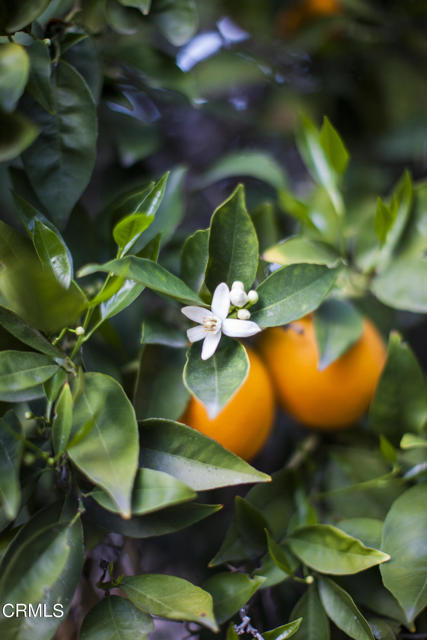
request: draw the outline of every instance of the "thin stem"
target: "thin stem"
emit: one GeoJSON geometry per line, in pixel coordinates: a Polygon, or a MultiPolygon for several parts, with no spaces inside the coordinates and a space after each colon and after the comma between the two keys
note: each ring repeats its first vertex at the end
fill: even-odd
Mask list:
{"type": "Polygon", "coordinates": [[[320,442],[320,437],[316,434],[312,434],[304,440],[293,455],[292,455],[285,468],[292,471],[297,469],[304,463],[307,458],[318,446],[320,442]]]}

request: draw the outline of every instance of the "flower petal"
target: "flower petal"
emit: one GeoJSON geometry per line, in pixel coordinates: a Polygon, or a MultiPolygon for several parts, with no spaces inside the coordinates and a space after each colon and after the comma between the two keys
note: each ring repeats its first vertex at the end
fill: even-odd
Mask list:
{"type": "Polygon", "coordinates": [[[212,333],[208,333],[205,338],[202,349],[201,356],[202,360],[206,360],[212,356],[215,352],[220,341],[221,337],[221,332],[215,333],[217,334],[212,333]]]}
{"type": "Polygon", "coordinates": [[[255,322],[236,319],[225,319],[222,324],[222,332],[226,335],[230,337],[249,337],[261,331],[261,329],[255,322]]]}
{"type": "Polygon", "coordinates": [[[227,317],[229,311],[230,303],[230,291],[226,283],[222,282],[216,288],[213,295],[212,303],[211,307],[213,314],[223,320],[227,317]]]}
{"type": "Polygon", "coordinates": [[[206,335],[206,332],[203,326],[199,325],[196,326],[191,328],[187,330],[187,336],[190,342],[194,343],[195,342],[204,339],[206,335]]]}
{"type": "Polygon", "coordinates": [[[186,306],[181,309],[181,311],[184,315],[191,320],[200,324],[204,323],[203,322],[203,318],[214,316],[211,311],[202,307],[194,306],[186,306]]]}

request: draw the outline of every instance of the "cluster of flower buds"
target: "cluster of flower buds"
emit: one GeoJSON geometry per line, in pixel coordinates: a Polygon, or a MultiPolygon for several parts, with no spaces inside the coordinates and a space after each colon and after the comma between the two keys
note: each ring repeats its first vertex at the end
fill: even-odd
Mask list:
{"type": "Polygon", "coordinates": [[[251,316],[249,309],[243,307],[249,306],[255,304],[258,300],[258,293],[254,290],[250,290],[247,294],[245,291],[243,282],[239,281],[234,281],[230,293],[230,301],[232,305],[238,308],[237,315],[238,319],[243,320],[248,320],[251,316]]]}

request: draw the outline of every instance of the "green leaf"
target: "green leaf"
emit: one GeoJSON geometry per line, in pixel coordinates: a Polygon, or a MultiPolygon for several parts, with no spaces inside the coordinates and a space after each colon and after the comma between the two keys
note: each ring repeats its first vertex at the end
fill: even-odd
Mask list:
{"type": "Polygon", "coordinates": [[[40,40],[36,40],[27,49],[30,60],[30,72],[27,90],[38,103],[47,111],[52,115],[55,110],[52,94],[51,81],[51,62],[49,49],[49,45],[40,40]]]}
{"type": "Polygon", "coordinates": [[[286,547],[283,547],[278,544],[266,529],[266,533],[269,553],[274,562],[280,569],[282,571],[289,576],[293,576],[293,571],[290,565],[287,553],[286,552],[286,547]]]}
{"type": "Polygon", "coordinates": [[[69,521],[75,515],[75,511],[67,512],[67,508],[57,504],[35,514],[18,533],[10,545],[3,560],[0,581],[0,591],[2,602],[31,604],[36,612],[39,606],[39,614],[35,616],[18,616],[10,618],[2,617],[0,621],[0,632],[3,638],[19,638],[23,640],[45,640],[53,637],[56,629],[66,617],[76,588],[80,578],[83,565],[83,551],[82,528],[79,520],[69,521]],[[58,604],[63,604],[62,616],[43,617],[43,605],[47,612],[61,612],[53,607],[58,604]]]}
{"type": "MultiPolygon", "coordinates": [[[[139,470],[136,476],[132,496],[132,516],[138,516],[143,515],[157,511],[173,505],[189,501],[196,497],[196,493],[181,481],[170,475],[163,472],[145,468],[139,470]]],[[[118,512],[117,506],[104,492],[98,491],[94,491],[91,495],[103,508],[114,512],[118,512]]]]}
{"type": "Polygon", "coordinates": [[[331,299],[325,301],[315,313],[314,325],[317,344],[319,352],[319,362],[318,367],[321,371],[331,364],[346,352],[351,346],[357,342],[361,335],[363,330],[363,320],[362,316],[354,307],[350,302],[343,300],[331,299]]]}
{"type": "Polygon", "coordinates": [[[203,403],[210,418],[215,418],[238,390],[245,381],[249,371],[249,361],[247,353],[242,344],[234,340],[227,340],[223,338],[221,344],[212,357],[207,360],[202,360],[200,356],[200,344],[193,344],[188,352],[187,360],[183,373],[184,383],[189,391],[193,394],[203,403]]]}
{"type": "Polygon", "coordinates": [[[403,449],[422,448],[427,447],[427,439],[410,433],[407,433],[403,435],[399,446],[403,449]]]}
{"type": "Polygon", "coordinates": [[[368,616],[367,619],[374,636],[376,640],[397,640],[400,628],[400,624],[395,622],[394,620],[381,618],[380,617],[368,616]]]}
{"type": "Polygon", "coordinates": [[[62,352],[51,344],[39,331],[26,323],[17,315],[8,309],[0,305],[0,325],[19,340],[23,343],[44,354],[54,358],[59,358],[63,357],[62,352]]]}
{"type": "Polygon", "coordinates": [[[297,137],[297,144],[304,161],[314,180],[321,184],[325,189],[337,214],[342,215],[344,211],[344,205],[341,194],[337,187],[338,177],[336,166],[340,166],[341,168],[345,165],[344,156],[341,149],[333,161],[330,154],[332,144],[335,152],[339,145],[329,126],[324,124],[325,133],[322,135],[310,119],[304,116],[301,119],[301,127],[297,137]],[[326,147],[321,143],[325,143],[326,147]]]}
{"type": "Polygon", "coordinates": [[[340,260],[340,256],[332,247],[325,243],[319,242],[303,236],[299,237],[293,237],[270,248],[265,251],[262,257],[266,261],[279,264],[284,266],[301,263],[325,265],[329,267],[335,267],[340,260]]]}
{"type": "Polygon", "coordinates": [[[204,587],[212,596],[213,600],[215,618],[220,625],[230,618],[244,606],[253,595],[260,587],[265,580],[262,576],[256,576],[252,579],[247,573],[233,572],[218,573],[211,577],[205,582],[204,587]]]}
{"type": "Polygon", "coordinates": [[[99,305],[99,318],[90,331],[94,331],[106,320],[113,317],[131,305],[139,296],[145,288],[143,285],[132,280],[124,280],[121,278],[115,278],[112,282],[112,286],[120,285],[120,281],[123,283],[115,293],[99,305]]]}
{"type": "Polygon", "coordinates": [[[304,316],[317,308],[329,292],[334,283],[337,273],[337,269],[329,269],[324,266],[300,264],[281,268],[274,272],[256,288],[259,295],[259,300],[253,311],[251,319],[263,328],[282,325],[293,321],[304,316]]]}
{"type": "Polygon", "coordinates": [[[232,177],[249,176],[267,183],[279,192],[287,187],[287,180],[282,168],[273,157],[264,152],[251,150],[233,152],[224,156],[209,169],[196,184],[199,188],[203,188],[217,181],[232,177]]]}
{"type": "Polygon", "coordinates": [[[136,194],[127,197],[124,202],[119,203],[118,209],[126,213],[125,217],[120,220],[115,226],[113,230],[113,237],[120,250],[120,256],[123,256],[131,250],[138,241],[142,234],[151,224],[164,196],[169,173],[166,173],[153,187],[144,189],[136,194]]]}
{"type": "Polygon", "coordinates": [[[10,114],[0,112],[1,119],[0,134],[0,162],[7,162],[19,156],[25,149],[31,145],[39,134],[39,129],[28,119],[19,113],[15,112],[10,114]]]}
{"type": "Polygon", "coordinates": [[[92,423],[92,428],[86,436],[68,449],[68,454],[76,466],[96,484],[109,494],[117,505],[124,517],[129,517],[131,512],[131,495],[138,464],[138,433],[134,410],[123,389],[113,378],[100,373],[85,373],[84,378],[84,385],[80,395],[76,398],[73,411],[73,425],[72,438],[88,423],[92,423]]]}
{"type": "Polygon", "coordinates": [[[149,259],[132,256],[127,257],[110,261],[102,265],[92,264],[87,265],[79,271],[79,276],[82,277],[100,271],[114,274],[129,279],[133,280],[161,294],[166,295],[185,304],[194,304],[206,306],[202,300],[180,279],[155,262],[149,259]]]}
{"type": "Polygon", "coordinates": [[[169,42],[177,47],[181,46],[188,42],[195,33],[198,25],[198,17],[197,6],[195,0],[156,0],[152,14],[154,19],[160,30],[169,42]]]}
{"type": "Polygon", "coordinates": [[[134,605],[141,610],[154,615],[174,620],[182,620],[196,622],[213,631],[218,631],[214,616],[212,598],[207,592],[184,579],[168,575],[154,574],[147,574],[125,578],[120,586],[134,605]]]}
{"type": "Polygon", "coordinates": [[[2,12],[1,19],[1,29],[6,31],[8,33],[13,33],[20,30],[35,20],[46,8],[51,0],[31,0],[31,3],[27,0],[8,0],[5,8],[2,12]]]}
{"type": "Polygon", "coordinates": [[[316,230],[317,228],[316,224],[314,224],[309,206],[299,200],[287,189],[282,189],[278,195],[278,203],[280,208],[285,214],[290,215],[298,221],[309,228],[316,230]]]}
{"type": "Polygon", "coordinates": [[[72,406],[73,402],[70,388],[68,382],[66,382],[63,387],[55,406],[54,417],[52,424],[52,438],[53,448],[56,456],[62,454],[65,450],[68,443],[72,425],[72,406]]]}
{"type": "Polygon", "coordinates": [[[378,550],[365,546],[362,542],[331,525],[315,525],[300,528],[294,531],[288,538],[288,543],[293,553],[307,565],[312,568],[323,573],[338,575],[353,574],[384,562],[390,559],[389,555],[378,550]]]}
{"type": "Polygon", "coordinates": [[[21,438],[22,434],[22,430],[21,425],[15,413],[9,410],[0,420],[0,504],[8,520],[14,520],[18,512],[21,499],[21,491],[19,477],[21,459],[23,446],[21,438]]]}
{"type": "Polygon", "coordinates": [[[259,252],[257,235],[252,221],[246,209],[244,187],[240,184],[228,199],[217,208],[213,214],[211,219],[209,237],[209,257],[206,272],[206,284],[212,293],[220,282],[225,282],[231,287],[232,283],[237,280],[242,281],[246,290],[250,288],[254,281],[258,267],[259,252]]]}
{"type": "Polygon", "coordinates": [[[226,640],[239,640],[239,637],[236,631],[235,630],[235,626],[231,621],[230,623],[227,630],[226,640]]]}
{"type": "MultiPolygon", "coordinates": [[[[289,624],[282,625],[272,630],[263,633],[264,640],[285,640],[295,635],[299,629],[303,620],[301,616],[300,618],[299,618],[288,623],[289,624]]],[[[321,640],[326,640],[323,636],[321,640]]]]}
{"type": "Polygon", "coordinates": [[[351,638],[355,640],[374,640],[371,630],[368,623],[357,607],[350,595],[333,581],[327,578],[321,578],[319,581],[319,591],[321,600],[324,608],[328,616],[335,624],[339,628],[351,638]]]}
{"type": "Polygon", "coordinates": [[[70,285],[72,276],[72,268],[67,251],[66,247],[60,237],[40,220],[36,219],[34,223],[33,241],[36,251],[43,266],[51,271],[54,276],[63,287],[68,289],[70,285]]]}
{"type": "Polygon", "coordinates": [[[391,555],[391,561],[380,568],[384,584],[398,601],[404,610],[409,624],[413,621],[427,604],[427,550],[425,533],[427,526],[427,513],[425,508],[427,501],[427,485],[421,484],[405,491],[393,504],[384,522],[382,541],[382,549],[391,555]]]}
{"type": "Polygon", "coordinates": [[[398,333],[394,332],[390,334],[387,360],[376,390],[370,411],[370,423],[376,432],[398,441],[405,431],[420,431],[427,420],[427,395],[423,373],[409,345],[405,344],[398,333]]]}
{"type": "Polygon", "coordinates": [[[383,523],[381,520],[374,518],[351,518],[339,521],[336,526],[346,533],[362,541],[367,546],[375,548],[381,548],[381,542],[383,523]]]}
{"type": "Polygon", "coordinates": [[[153,417],[177,420],[183,415],[189,398],[189,394],[182,381],[182,373],[185,362],[185,350],[164,346],[147,344],[142,351],[135,388],[133,401],[138,421],[153,417]]]}
{"type": "Polygon", "coordinates": [[[29,59],[25,48],[20,45],[13,42],[0,44],[0,107],[7,112],[13,111],[24,90],[28,79],[29,69],[29,59]]]}
{"type": "Polygon", "coordinates": [[[315,585],[311,585],[306,591],[303,596],[299,599],[291,613],[291,618],[302,618],[302,622],[300,627],[295,635],[295,640],[329,640],[330,636],[329,622],[322,605],[315,585]]]}
{"type": "Polygon", "coordinates": [[[127,7],[132,7],[140,9],[140,10],[143,14],[144,15],[148,15],[150,11],[151,4],[151,0],[119,0],[120,4],[127,7]]]}
{"type": "Polygon", "coordinates": [[[320,143],[332,167],[337,174],[342,175],[346,170],[349,159],[349,154],[340,136],[327,117],[324,116],[322,127],[320,131],[320,143]]]}
{"type": "Polygon", "coordinates": [[[129,537],[140,539],[169,534],[187,528],[220,510],[223,505],[209,505],[197,503],[190,503],[170,507],[144,516],[139,516],[126,520],[119,516],[103,509],[95,505],[91,505],[88,515],[95,525],[109,532],[113,531],[129,537]]]}
{"type": "Polygon", "coordinates": [[[141,462],[151,468],[167,472],[179,479],[196,491],[240,484],[269,481],[269,476],[258,471],[211,439],[191,428],[176,422],[159,419],[152,419],[142,422],[142,436],[143,448],[141,454],[141,462]]]}
{"type": "Polygon", "coordinates": [[[135,640],[136,637],[140,640],[145,640],[154,629],[154,625],[151,616],[139,611],[130,601],[121,597],[108,595],[91,609],[83,622],[80,635],[80,640],[135,640]]]}
{"type": "Polygon", "coordinates": [[[29,98],[27,104],[28,112],[41,131],[37,140],[23,155],[24,166],[35,192],[53,220],[60,228],[64,226],[72,209],[89,181],[94,163],[97,131],[96,108],[90,91],[81,75],[66,62],[60,61],[52,76],[52,90],[55,112],[51,114],[29,98]],[[46,148],[50,148],[50,154],[45,153],[46,148]]]}
{"type": "Polygon", "coordinates": [[[373,279],[371,286],[371,290],[378,299],[385,304],[393,308],[414,312],[424,313],[427,312],[427,294],[424,286],[427,276],[427,259],[407,258],[403,257],[395,260],[382,272],[373,279]]]}
{"type": "Polygon", "coordinates": [[[204,281],[206,266],[207,266],[209,246],[209,229],[199,230],[187,238],[183,246],[181,256],[181,276],[184,282],[195,291],[199,291],[204,281]]]}
{"type": "Polygon", "coordinates": [[[168,347],[176,349],[181,349],[187,346],[187,338],[180,328],[172,325],[164,324],[162,322],[155,320],[147,319],[142,323],[141,332],[141,344],[146,345],[155,345],[168,347]]]}
{"type": "Polygon", "coordinates": [[[393,203],[388,207],[378,196],[377,202],[377,206],[374,221],[374,228],[380,243],[380,246],[383,246],[389,233],[395,222],[397,214],[397,203],[393,203]]]}
{"type": "Polygon", "coordinates": [[[58,367],[51,358],[46,355],[32,352],[22,351],[5,350],[0,352],[0,393],[14,391],[18,391],[32,387],[45,381],[55,373],[58,367]]]}

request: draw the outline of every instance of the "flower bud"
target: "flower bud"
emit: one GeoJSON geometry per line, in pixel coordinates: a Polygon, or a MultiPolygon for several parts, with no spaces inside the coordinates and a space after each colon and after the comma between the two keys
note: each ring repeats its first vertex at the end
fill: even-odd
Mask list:
{"type": "Polygon", "coordinates": [[[259,297],[258,293],[254,290],[250,290],[247,295],[248,295],[248,301],[253,304],[254,304],[258,301],[259,297]]]}
{"type": "Polygon", "coordinates": [[[78,336],[84,335],[85,331],[84,327],[80,326],[78,326],[75,330],[75,334],[78,336]]]}
{"type": "Polygon", "coordinates": [[[244,290],[244,285],[242,281],[234,281],[232,284],[232,289],[239,289],[244,290]]]}
{"type": "Polygon", "coordinates": [[[238,319],[243,320],[249,320],[251,316],[251,315],[250,311],[246,309],[239,309],[239,312],[238,310],[237,315],[238,319]]]}
{"type": "Polygon", "coordinates": [[[243,289],[237,288],[232,288],[231,292],[230,293],[230,300],[231,304],[237,307],[242,307],[246,304],[248,299],[247,295],[244,291],[243,289]]]}
{"type": "Polygon", "coordinates": [[[308,584],[313,584],[314,580],[314,577],[312,575],[308,575],[305,579],[305,582],[308,584]]]}
{"type": "Polygon", "coordinates": [[[25,411],[24,416],[24,418],[28,420],[32,418],[33,417],[33,413],[30,411],[25,411]]]}

